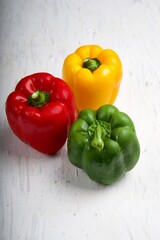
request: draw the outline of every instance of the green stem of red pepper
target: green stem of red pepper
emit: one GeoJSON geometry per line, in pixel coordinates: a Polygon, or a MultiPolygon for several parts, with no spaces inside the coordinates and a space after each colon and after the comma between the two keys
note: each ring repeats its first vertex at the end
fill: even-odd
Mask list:
{"type": "Polygon", "coordinates": [[[100,61],[96,58],[85,58],[83,62],[83,66],[81,67],[86,68],[88,69],[92,72],[97,69],[100,65],[100,61]]]}
{"type": "Polygon", "coordinates": [[[38,90],[34,91],[28,98],[28,104],[31,106],[37,107],[41,107],[48,103],[49,101],[49,93],[47,92],[42,91],[38,90]]]}

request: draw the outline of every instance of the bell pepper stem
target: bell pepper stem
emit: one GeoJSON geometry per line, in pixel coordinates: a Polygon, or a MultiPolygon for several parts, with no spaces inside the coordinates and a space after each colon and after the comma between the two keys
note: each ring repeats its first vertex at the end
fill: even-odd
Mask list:
{"type": "Polygon", "coordinates": [[[87,68],[88,69],[92,72],[97,69],[100,65],[100,61],[96,58],[85,58],[83,62],[83,68],[87,68]]]}
{"type": "Polygon", "coordinates": [[[28,104],[31,106],[37,107],[41,107],[48,103],[49,101],[49,93],[47,92],[42,91],[38,90],[34,91],[28,98],[28,104]]]}
{"type": "Polygon", "coordinates": [[[40,99],[41,96],[42,98],[42,93],[41,95],[39,91],[34,91],[36,92],[33,92],[31,96],[32,98],[32,99],[36,100],[36,101],[40,99]]]}
{"type": "Polygon", "coordinates": [[[93,147],[99,150],[100,151],[102,150],[104,146],[103,137],[105,135],[105,131],[103,127],[99,125],[98,125],[95,130],[93,138],[91,142],[92,147],[93,147]]]}

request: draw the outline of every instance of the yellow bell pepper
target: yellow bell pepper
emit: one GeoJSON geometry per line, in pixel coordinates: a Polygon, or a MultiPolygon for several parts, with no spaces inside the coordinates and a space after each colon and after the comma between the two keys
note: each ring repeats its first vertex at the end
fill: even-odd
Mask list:
{"type": "Polygon", "coordinates": [[[113,104],[117,96],[122,76],[122,65],[120,59],[117,54],[113,50],[107,49],[103,49],[97,45],[86,45],[78,48],[75,52],[68,55],[64,61],[62,70],[63,80],[67,82],[72,90],[74,94],[77,107],[79,111],[86,108],[97,109],[101,106],[105,104],[113,104]]]}

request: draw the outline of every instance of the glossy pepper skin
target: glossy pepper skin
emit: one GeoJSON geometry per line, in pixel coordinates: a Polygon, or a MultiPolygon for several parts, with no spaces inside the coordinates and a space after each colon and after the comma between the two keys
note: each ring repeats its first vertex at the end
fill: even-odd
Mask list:
{"type": "Polygon", "coordinates": [[[128,115],[124,113],[119,111],[115,106],[106,104],[108,105],[104,105],[97,110],[86,109],[81,111],[78,116],[78,118],[72,125],[69,134],[67,146],[68,148],[68,156],[71,163],[77,167],[82,168],[87,173],[90,178],[96,182],[103,184],[111,184],[115,182],[125,174],[125,172],[130,171],[136,164],[139,158],[140,152],[140,147],[139,142],[137,138],[134,125],[132,121],[128,115]]]}
{"type": "Polygon", "coordinates": [[[122,75],[122,65],[119,57],[115,51],[108,49],[103,49],[97,45],[86,45],[78,48],[75,52],[68,55],[64,61],[63,66],[62,74],[63,78],[69,85],[74,93],[76,104],[79,111],[86,108],[97,109],[101,106],[105,104],[113,104],[117,96],[119,89],[121,81],[122,75]]]}
{"type": "Polygon", "coordinates": [[[6,101],[6,113],[9,124],[14,133],[24,142],[40,152],[47,154],[54,154],[62,147],[66,140],[70,126],[76,118],[77,115],[75,106],[74,97],[72,92],[68,85],[62,80],[53,76],[48,73],[43,72],[39,73],[36,73],[25,77],[19,81],[15,89],[8,97],[6,101]]]}

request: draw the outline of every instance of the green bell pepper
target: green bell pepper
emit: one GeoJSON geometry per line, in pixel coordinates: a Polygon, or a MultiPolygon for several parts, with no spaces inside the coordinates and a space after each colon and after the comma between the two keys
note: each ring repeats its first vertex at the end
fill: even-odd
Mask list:
{"type": "Polygon", "coordinates": [[[139,142],[137,138],[134,125],[132,121],[128,115],[124,113],[119,111],[115,106],[107,104],[108,105],[104,105],[97,110],[85,109],[80,112],[76,121],[72,125],[69,132],[68,140],[67,145],[68,153],[68,157],[71,163],[77,167],[83,169],[93,181],[103,184],[111,184],[113,183],[123,176],[126,172],[131,170],[136,164],[139,158],[140,154],[140,147],[139,142]]]}

